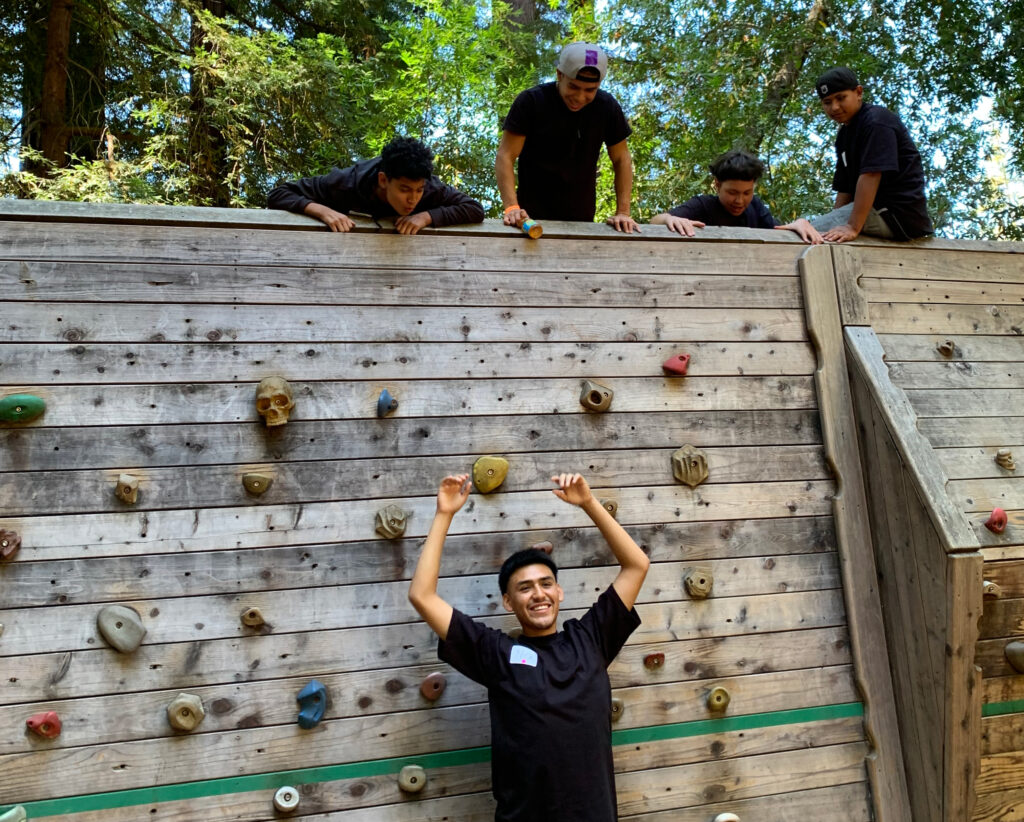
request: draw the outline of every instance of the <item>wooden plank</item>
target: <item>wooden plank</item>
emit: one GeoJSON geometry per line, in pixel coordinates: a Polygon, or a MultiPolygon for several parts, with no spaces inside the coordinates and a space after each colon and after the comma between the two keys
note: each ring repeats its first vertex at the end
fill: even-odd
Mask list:
{"type": "Polygon", "coordinates": [[[32,426],[0,428],[0,471],[55,470],[230,464],[260,464],[268,462],[402,457],[463,454],[475,461],[477,455],[576,450],[663,448],[691,443],[704,447],[817,444],[820,440],[818,415],[810,410],[763,410],[578,414],[536,414],[515,416],[362,420],[302,420],[301,404],[295,409],[299,417],[276,430],[267,430],[262,423],[94,427],[49,429],[32,426]]]}
{"type": "MultiPolygon", "coordinates": [[[[229,639],[157,645],[145,644],[115,667],[111,662],[113,652],[106,648],[64,653],[4,658],[4,678],[0,679],[0,704],[95,696],[122,691],[130,681],[132,690],[181,689],[278,677],[310,677],[366,669],[438,664],[433,634],[423,622],[405,625],[316,631],[303,634],[268,634],[229,639]]],[[[627,642],[633,645],[832,627],[845,624],[842,596],[838,589],[739,598],[709,599],[701,603],[651,604],[638,607],[643,623],[627,642]]],[[[507,631],[516,626],[513,616],[487,617],[481,621],[507,631]]],[[[568,609],[561,612],[564,619],[582,616],[583,611],[568,609]]]]}
{"type": "Polygon", "coordinates": [[[931,279],[914,279],[908,280],[862,276],[859,282],[871,306],[870,311],[884,304],[914,304],[955,306],[957,312],[971,305],[1007,307],[1020,305],[1024,298],[1024,283],[1008,281],[996,282],[962,280],[950,275],[940,266],[934,266],[931,279]]]}
{"type": "Polygon", "coordinates": [[[588,271],[585,276],[542,277],[530,271],[425,270],[414,262],[409,269],[378,269],[375,262],[366,267],[342,270],[285,262],[280,265],[214,265],[194,259],[189,263],[145,264],[126,258],[97,264],[70,260],[0,262],[0,301],[52,301],[252,304],[285,305],[426,305],[452,307],[537,305],[590,307],[707,308],[733,307],[756,308],[799,308],[802,303],[795,268],[773,277],[753,273],[718,275],[696,268],[695,273],[633,274],[621,272],[588,271]],[[98,292],[94,284],[102,279],[105,288],[98,292]]]}
{"type": "Polygon", "coordinates": [[[856,370],[871,392],[875,406],[884,416],[886,426],[900,453],[901,459],[911,473],[916,487],[920,489],[934,527],[942,539],[947,551],[974,549],[979,548],[979,542],[965,521],[963,514],[953,505],[945,491],[946,480],[932,447],[937,442],[924,439],[930,434],[921,430],[928,420],[919,421],[904,392],[890,380],[881,346],[872,329],[848,328],[845,332],[851,367],[856,370]]]}
{"type": "Polygon", "coordinates": [[[864,272],[861,263],[860,250],[843,245],[831,245],[832,263],[835,274],[835,283],[838,296],[842,325],[870,325],[869,306],[864,292],[861,287],[860,282],[864,272]]]}
{"type": "Polygon", "coordinates": [[[983,570],[985,580],[994,582],[999,588],[1001,592],[1001,598],[1008,599],[1024,597],[1024,558],[1013,561],[991,562],[985,562],[983,570]]]}
{"type": "MultiPolygon", "coordinates": [[[[975,362],[1004,362],[1021,363],[1024,359],[1024,337],[972,335],[955,338],[955,352],[952,359],[956,361],[975,362]]],[[[890,362],[900,361],[945,362],[951,360],[937,349],[949,337],[949,333],[937,335],[921,334],[881,334],[878,338],[885,352],[886,360],[890,362]]]]}
{"type": "Polygon", "coordinates": [[[950,482],[948,488],[951,499],[966,512],[984,512],[988,514],[995,506],[1007,509],[1024,509],[1024,476],[1005,476],[1000,478],[982,479],[969,479],[950,482]]]}
{"type": "Polygon", "coordinates": [[[905,253],[895,254],[891,246],[875,248],[858,248],[864,269],[874,276],[921,280],[968,280],[974,282],[1024,282],[1024,259],[1015,248],[1006,247],[1012,252],[1007,254],[990,253],[949,252],[939,256],[941,264],[936,265],[936,255],[928,253],[926,249],[908,249],[905,253]]]}
{"type": "Polygon", "coordinates": [[[484,342],[733,341],[799,341],[807,339],[799,309],[720,308],[716,309],[668,308],[589,307],[585,313],[575,308],[521,305],[486,308],[468,307],[453,311],[438,311],[432,306],[346,306],[344,311],[324,306],[231,306],[209,305],[39,302],[17,304],[0,330],[0,341],[13,343],[78,342],[92,343],[197,342],[362,342],[484,342]]]}
{"type": "Polygon", "coordinates": [[[919,421],[918,426],[922,434],[927,437],[935,448],[980,446],[999,448],[1019,440],[1024,429],[1024,416],[998,418],[982,417],[948,418],[924,418],[919,421]]]}
{"type": "Polygon", "coordinates": [[[1018,545],[991,545],[987,546],[983,545],[981,551],[986,562],[1006,560],[1014,560],[1024,558],[1024,544],[1018,545]]]}
{"type": "MultiPolygon", "coordinates": [[[[172,642],[251,635],[253,631],[240,623],[239,614],[249,607],[258,606],[271,624],[270,630],[281,633],[375,625],[417,621],[417,615],[407,601],[408,583],[403,581],[302,589],[266,590],[255,594],[190,596],[186,598],[121,601],[141,614],[148,612],[146,642],[172,642]],[[302,609],[293,607],[297,599],[302,601],[302,609]]],[[[714,595],[722,598],[769,594],[781,591],[823,590],[839,587],[840,581],[834,553],[707,561],[700,565],[715,577],[714,595]]],[[[97,608],[92,604],[66,604],[59,607],[0,610],[0,623],[6,625],[0,653],[7,655],[57,652],[105,646],[95,624],[97,608]]],[[[443,595],[455,608],[473,617],[500,613],[499,594],[492,575],[447,578],[442,585],[443,595]]],[[[684,599],[683,577],[690,565],[681,562],[654,564],[639,602],[670,602],[684,599]]],[[[610,569],[565,570],[558,579],[569,601],[580,603],[609,585],[610,569]]],[[[83,597],[88,603],[92,597],[86,592],[83,597]]]]}
{"type": "Polygon", "coordinates": [[[979,794],[976,801],[972,819],[981,822],[988,820],[999,820],[999,822],[1024,822],[1024,788],[1011,787],[1007,789],[979,794]]]}
{"type": "Polygon", "coordinates": [[[986,602],[983,615],[979,623],[980,639],[986,639],[1014,637],[1024,636],[1024,599],[1016,598],[1007,598],[986,602]]]}
{"type": "Polygon", "coordinates": [[[981,755],[986,756],[1003,753],[1021,751],[1021,739],[1024,732],[1024,715],[1018,714],[997,715],[980,719],[981,729],[981,755]]]}
{"type": "Polygon", "coordinates": [[[1012,389],[1024,387],[1024,367],[1018,363],[982,363],[958,361],[947,363],[889,363],[889,371],[893,383],[905,389],[917,388],[924,389],[1012,389]]]}
{"type": "MultiPolygon", "coordinates": [[[[920,417],[940,417],[951,416],[974,417],[995,417],[1019,415],[1024,406],[1024,389],[1001,389],[949,391],[948,390],[910,390],[906,392],[914,408],[920,417]]],[[[1024,430],[1020,437],[1024,440],[1024,430]]]]}
{"type": "Polygon", "coordinates": [[[980,334],[987,335],[1024,333],[1024,307],[991,304],[983,305],[938,305],[922,303],[889,303],[871,303],[869,313],[869,324],[880,334],[933,334],[946,336],[980,334]]]}
{"type": "Polygon", "coordinates": [[[876,815],[881,822],[910,819],[910,813],[896,713],[877,584],[877,580],[859,453],[843,345],[843,333],[830,257],[820,249],[811,249],[799,259],[809,333],[815,345],[818,361],[815,379],[821,406],[822,429],[827,461],[837,476],[838,493],[833,497],[838,547],[858,685],[865,702],[865,722],[872,749],[866,761],[872,785],[876,815]]]}
{"type": "Polygon", "coordinates": [[[977,657],[976,661],[982,666],[984,679],[981,684],[981,700],[983,705],[994,703],[1009,702],[1024,699],[1024,679],[1007,665],[1003,648],[1006,641],[991,640],[976,644],[977,657]],[[1003,669],[998,672],[996,668],[1003,669]]]}
{"type": "MultiPolygon", "coordinates": [[[[146,469],[147,491],[142,507],[148,510],[222,506],[243,503],[278,504],[385,496],[429,494],[436,491],[437,481],[453,469],[451,456],[396,458],[304,462],[240,466],[222,465],[146,469]],[[241,480],[243,473],[257,469],[273,477],[272,487],[256,499],[246,495],[241,480]]],[[[519,455],[501,487],[502,493],[549,488],[549,479],[569,465],[584,466],[590,486],[612,496],[623,487],[671,482],[671,458],[676,448],[631,451],[574,451],[519,455]]],[[[36,471],[20,473],[17,483],[0,483],[0,508],[8,517],[125,510],[124,503],[113,494],[120,471],[36,471]]],[[[713,471],[705,483],[745,483],[827,479],[827,473],[819,445],[704,448],[713,471]]]]}
{"type": "MultiPolygon", "coordinates": [[[[7,383],[52,385],[58,376],[61,383],[188,382],[198,373],[215,382],[259,381],[266,376],[277,373],[291,380],[373,380],[444,379],[456,374],[465,379],[577,377],[581,379],[660,375],[662,361],[679,352],[677,343],[485,343],[262,343],[244,344],[208,342],[181,344],[79,344],[60,346],[45,344],[0,344],[0,377],[7,383]]],[[[810,373],[809,347],[803,343],[737,342],[733,343],[688,343],[687,348],[692,357],[690,371],[695,376],[789,375],[810,373]]]]}
{"type": "Polygon", "coordinates": [[[1014,751],[1005,753],[981,757],[979,776],[977,783],[978,796],[1020,788],[1020,775],[1024,769],[1024,751],[1014,751]]]}
{"type": "Polygon", "coordinates": [[[1020,442],[1008,443],[1005,447],[1011,448],[1017,467],[1012,473],[998,465],[994,460],[998,447],[941,448],[936,450],[936,454],[947,476],[952,480],[960,479],[1005,478],[1024,476],[1020,461],[1024,459],[1024,432],[1021,433],[1020,442]]]}

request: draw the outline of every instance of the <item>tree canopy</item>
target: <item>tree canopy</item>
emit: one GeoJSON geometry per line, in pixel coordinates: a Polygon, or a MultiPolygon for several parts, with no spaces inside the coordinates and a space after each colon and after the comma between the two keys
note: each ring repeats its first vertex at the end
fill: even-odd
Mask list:
{"type": "MultiPolygon", "coordinates": [[[[0,122],[7,165],[21,164],[2,180],[2,193],[20,197],[259,207],[277,180],[317,174],[375,154],[396,133],[420,137],[436,150],[438,173],[498,213],[493,163],[502,118],[518,91],[552,77],[560,45],[582,39],[603,43],[612,57],[606,88],[620,99],[634,129],[630,142],[636,168],[634,215],[642,220],[709,188],[708,164],[721,152],[739,146],[760,154],[770,169],[758,190],[780,219],[823,212],[831,202],[834,127],[822,113],[812,88],[815,76],[834,64],[850,65],[865,84],[865,98],[896,111],[912,131],[925,160],[930,208],[941,235],[1024,239],[1024,65],[1024,0],[990,4],[979,0],[693,0],[435,0],[116,0],[11,0],[0,18],[0,122]]],[[[610,167],[603,165],[599,213],[613,211],[610,167]]]]}

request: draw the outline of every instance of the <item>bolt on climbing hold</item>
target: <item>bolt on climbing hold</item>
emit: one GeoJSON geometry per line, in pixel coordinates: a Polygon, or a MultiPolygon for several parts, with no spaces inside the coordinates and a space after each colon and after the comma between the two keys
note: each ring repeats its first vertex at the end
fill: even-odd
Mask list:
{"type": "Polygon", "coordinates": [[[542,551],[550,555],[553,551],[554,545],[549,541],[543,541],[534,544],[528,547],[533,549],[542,551]]]}
{"type": "Polygon", "coordinates": [[[58,715],[55,711],[47,711],[30,716],[26,721],[27,728],[33,733],[39,736],[51,739],[56,738],[61,733],[62,725],[58,715]]]}
{"type": "Polygon", "coordinates": [[[375,529],[377,533],[388,539],[394,539],[403,535],[406,528],[408,514],[401,508],[393,504],[389,504],[377,512],[375,529]]]}
{"type": "Polygon", "coordinates": [[[283,786],[276,791],[273,801],[274,806],[279,812],[288,813],[293,811],[299,806],[300,795],[296,788],[289,786],[283,786]]]}
{"type": "Polygon", "coordinates": [[[265,620],[261,610],[254,606],[244,609],[241,613],[240,619],[243,624],[248,627],[259,627],[265,625],[265,620]]]}
{"type": "Polygon", "coordinates": [[[420,687],[421,694],[429,701],[436,701],[443,693],[446,687],[446,678],[441,672],[433,672],[424,678],[420,687]]]}
{"type": "Polygon", "coordinates": [[[686,375],[691,356],[688,354],[678,354],[669,358],[663,362],[662,367],[663,371],[668,374],[682,376],[686,375]]]}
{"type": "Polygon", "coordinates": [[[951,339],[947,339],[942,342],[938,343],[936,347],[940,354],[948,358],[953,356],[956,352],[956,347],[955,342],[951,339]]]}
{"type": "Polygon", "coordinates": [[[423,790],[427,783],[427,776],[425,771],[420,765],[406,765],[400,771],[398,777],[398,785],[401,790],[408,793],[417,793],[423,790]]]}
{"type": "Polygon", "coordinates": [[[989,597],[987,598],[997,599],[1001,598],[1002,592],[1001,587],[996,583],[989,580],[983,580],[983,597],[989,597]]]}
{"type": "Polygon", "coordinates": [[[724,687],[718,686],[709,691],[706,701],[707,709],[713,713],[722,713],[727,709],[731,699],[729,692],[724,687]]]}
{"type": "Polygon", "coordinates": [[[694,599],[705,599],[711,594],[713,586],[713,575],[709,570],[697,569],[687,569],[684,574],[683,581],[686,590],[690,597],[694,599]]]}
{"type": "Polygon", "coordinates": [[[112,605],[102,608],[97,617],[97,625],[102,636],[113,648],[122,653],[131,653],[137,649],[146,633],[146,629],[137,611],[130,607],[121,605],[112,605]]]}
{"type": "Polygon", "coordinates": [[[167,707],[167,717],[171,726],[177,730],[186,731],[192,731],[201,723],[205,716],[205,710],[201,698],[197,695],[186,693],[180,693],[167,707]]]}
{"type": "Polygon", "coordinates": [[[580,402],[583,407],[589,410],[597,412],[605,412],[610,408],[614,395],[613,390],[598,383],[586,379],[582,384],[580,398],[580,402]]]}
{"type": "Polygon", "coordinates": [[[708,478],[708,466],[706,453],[688,443],[673,453],[672,458],[673,475],[680,482],[686,484],[691,488],[698,486],[708,478]]]}
{"type": "Polygon", "coordinates": [[[267,427],[275,427],[287,424],[291,412],[295,405],[290,384],[283,378],[279,376],[265,377],[259,384],[256,399],[256,406],[258,414],[263,417],[267,427]]]}
{"type": "Polygon", "coordinates": [[[21,546],[21,537],[17,532],[5,529],[0,529],[0,560],[7,560],[13,557],[19,550],[21,546]]]}
{"type": "Polygon", "coordinates": [[[740,817],[734,813],[728,812],[724,812],[715,816],[713,822],[740,822],[740,817]]]}
{"type": "Polygon", "coordinates": [[[391,395],[389,391],[385,388],[381,392],[378,399],[376,409],[376,414],[378,418],[383,418],[388,414],[396,410],[398,406],[398,400],[391,395]]]}
{"type": "Polygon", "coordinates": [[[1007,661],[1013,669],[1019,673],[1024,673],[1024,641],[1018,640],[1008,642],[1004,649],[1004,653],[1007,661]]]}
{"type": "Polygon", "coordinates": [[[644,667],[650,670],[655,670],[663,667],[665,660],[665,654],[662,652],[655,652],[645,656],[643,661],[644,667]]]}
{"type": "Polygon", "coordinates": [[[613,517],[617,515],[618,503],[615,499],[606,498],[599,501],[600,505],[613,517]]]}
{"type": "Polygon", "coordinates": [[[38,396],[27,394],[15,394],[0,398],[0,422],[21,423],[30,422],[43,414],[46,407],[45,401],[38,396]]]}
{"type": "Polygon", "coordinates": [[[1015,471],[1016,467],[1011,450],[1006,448],[1002,448],[997,451],[995,458],[995,462],[1004,469],[1010,471],[1015,471]]]}
{"type": "Polygon", "coordinates": [[[1007,525],[1007,513],[1001,508],[997,507],[992,510],[990,517],[984,524],[987,529],[996,534],[1003,534],[1007,525]]]}
{"type": "Polygon", "coordinates": [[[625,704],[621,698],[613,697],[610,704],[611,716],[611,721],[616,722],[620,720],[624,712],[625,704]]]}
{"type": "Polygon", "coordinates": [[[472,470],[472,479],[473,485],[480,493],[487,494],[499,487],[503,482],[507,475],[509,464],[507,460],[499,456],[482,456],[475,461],[472,470]]]}
{"type": "Polygon", "coordinates": [[[296,698],[299,704],[298,725],[304,729],[310,729],[317,725],[323,717],[327,703],[327,695],[325,685],[314,679],[301,689],[296,698]]]}
{"type": "Polygon", "coordinates": [[[0,815],[0,822],[26,822],[27,818],[27,813],[22,805],[18,805],[1,814],[0,815]]]}
{"type": "Polygon", "coordinates": [[[119,499],[128,504],[136,504],[138,498],[139,480],[136,476],[124,473],[119,475],[115,488],[115,494],[119,499]]]}
{"type": "Polygon", "coordinates": [[[244,487],[247,492],[253,495],[261,495],[267,491],[271,486],[273,482],[273,477],[268,474],[254,472],[243,474],[242,481],[244,487]]]}

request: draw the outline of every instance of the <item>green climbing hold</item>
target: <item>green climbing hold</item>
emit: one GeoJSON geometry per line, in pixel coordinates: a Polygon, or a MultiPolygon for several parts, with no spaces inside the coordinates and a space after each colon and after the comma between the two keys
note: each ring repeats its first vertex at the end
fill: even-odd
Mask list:
{"type": "Polygon", "coordinates": [[[35,419],[44,413],[46,406],[45,400],[37,396],[28,394],[15,394],[0,398],[0,421],[19,423],[28,422],[35,419]]]}

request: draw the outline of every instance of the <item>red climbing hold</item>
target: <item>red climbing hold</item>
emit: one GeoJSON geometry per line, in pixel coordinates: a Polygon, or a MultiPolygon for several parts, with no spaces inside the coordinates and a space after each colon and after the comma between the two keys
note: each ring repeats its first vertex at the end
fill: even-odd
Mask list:
{"type": "Polygon", "coordinates": [[[984,524],[987,529],[996,534],[1002,534],[1006,528],[1007,522],[1007,517],[1006,513],[1003,509],[996,507],[993,510],[989,518],[984,524]]]}
{"type": "Polygon", "coordinates": [[[51,739],[56,737],[61,733],[62,725],[60,719],[55,711],[49,711],[36,714],[26,720],[26,725],[29,730],[40,736],[51,739]]]}
{"type": "Polygon", "coordinates": [[[667,373],[681,376],[686,375],[690,359],[690,354],[679,354],[671,357],[665,361],[662,365],[663,370],[667,373]]]}

